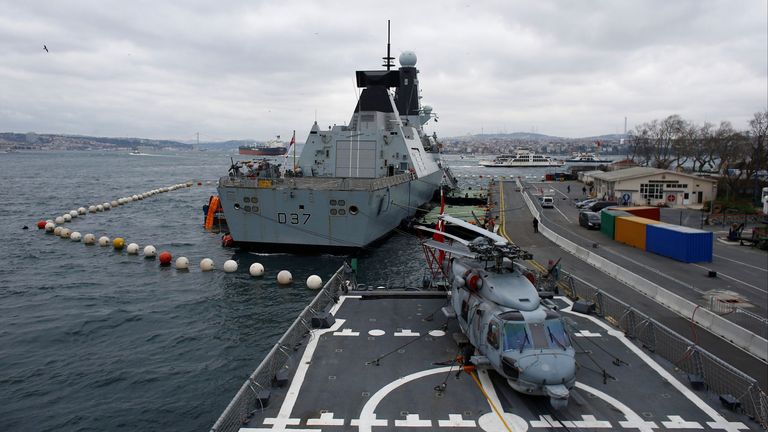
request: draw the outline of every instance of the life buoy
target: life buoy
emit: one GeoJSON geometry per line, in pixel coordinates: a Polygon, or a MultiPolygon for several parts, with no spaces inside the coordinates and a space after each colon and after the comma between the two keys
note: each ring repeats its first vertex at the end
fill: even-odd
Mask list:
{"type": "Polygon", "coordinates": [[[667,197],[667,201],[670,202],[674,202],[676,200],[676,196],[673,194],[669,194],[667,197]]]}
{"type": "Polygon", "coordinates": [[[222,246],[225,247],[231,247],[235,244],[234,243],[233,237],[229,234],[225,234],[222,238],[222,246]]]}

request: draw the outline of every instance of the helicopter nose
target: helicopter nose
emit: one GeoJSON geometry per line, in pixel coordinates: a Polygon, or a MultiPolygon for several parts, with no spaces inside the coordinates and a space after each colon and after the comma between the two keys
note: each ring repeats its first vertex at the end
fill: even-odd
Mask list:
{"type": "Polygon", "coordinates": [[[521,358],[517,361],[517,365],[520,371],[520,379],[531,383],[535,383],[540,385],[553,384],[562,384],[574,379],[576,368],[573,357],[558,353],[549,353],[532,355],[521,358]]]}

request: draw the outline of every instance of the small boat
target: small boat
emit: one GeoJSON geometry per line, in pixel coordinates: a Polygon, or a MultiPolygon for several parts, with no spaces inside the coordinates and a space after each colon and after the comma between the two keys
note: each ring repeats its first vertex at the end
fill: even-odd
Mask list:
{"type": "Polygon", "coordinates": [[[504,154],[497,156],[493,161],[481,161],[480,165],[488,167],[542,167],[561,166],[565,163],[563,161],[554,159],[548,156],[537,154],[528,149],[519,149],[513,154],[504,154]]]}
{"type": "Polygon", "coordinates": [[[600,159],[596,154],[590,153],[574,153],[572,157],[564,161],[570,163],[594,164],[609,163],[613,160],[605,159],[600,159]]]}
{"type": "Polygon", "coordinates": [[[134,149],[128,154],[133,155],[142,155],[142,154],[138,149],[134,149]]]}

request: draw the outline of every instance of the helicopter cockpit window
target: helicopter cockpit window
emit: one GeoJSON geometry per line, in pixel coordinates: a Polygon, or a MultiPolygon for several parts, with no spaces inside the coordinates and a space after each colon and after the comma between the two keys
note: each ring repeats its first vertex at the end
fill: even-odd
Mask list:
{"type": "Polygon", "coordinates": [[[532,342],[527,330],[525,322],[504,322],[504,350],[520,350],[532,347],[532,342]]]}
{"type": "Polygon", "coordinates": [[[499,349],[499,340],[498,336],[499,330],[499,325],[496,321],[489,322],[488,329],[487,340],[489,344],[495,348],[499,349]]]}
{"type": "Polygon", "coordinates": [[[570,346],[570,341],[566,333],[562,320],[558,318],[554,319],[546,319],[545,325],[550,348],[559,348],[564,349],[570,346]]]}

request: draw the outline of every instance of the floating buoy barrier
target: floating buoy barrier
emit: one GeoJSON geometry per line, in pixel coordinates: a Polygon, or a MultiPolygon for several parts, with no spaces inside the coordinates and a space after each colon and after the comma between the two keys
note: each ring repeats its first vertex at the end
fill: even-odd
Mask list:
{"type": "Polygon", "coordinates": [[[80,232],[75,232],[77,231],[70,233],[70,237],[71,241],[76,242],[82,241],[81,240],[82,237],[80,232]]]}
{"type": "Polygon", "coordinates": [[[47,222],[44,220],[39,220],[36,225],[38,229],[45,229],[46,227],[47,222]]]}
{"type": "Polygon", "coordinates": [[[72,232],[70,229],[66,228],[62,228],[62,229],[60,232],[60,236],[62,239],[66,239],[69,238],[72,232]]]}
{"type": "Polygon", "coordinates": [[[322,279],[317,275],[312,275],[307,278],[306,284],[309,289],[317,290],[318,289],[322,288],[323,284],[322,279]]]}
{"type": "Polygon", "coordinates": [[[60,225],[66,222],[62,216],[59,216],[55,218],[55,223],[58,225],[60,225]]]}
{"type": "Polygon", "coordinates": [[[56,227],[56,226],[54,223],[50,222],[47,223],[46,223],[44,228],[45,228],[46,233],[53,233],[53,232],[56,227]]]}
{"type": "Polygon", "coordinates": [[[166,251],[164,251],[159,254],[159,261],[161,266],[168,266],[170,265],[172,260],[172,256],[170,252],[166,251]]]}
{"type": "Polygon", "coordinates": [[[111,207],[113,207],[113,208],[118,206],[119,205],[117,201],[115,200],[114,200],[110,202],[111,207]]]}
{"type": "Polygon", "coordinates": [[[249,267],[249,272],[251,276],[258,277],[263,276],[264,272],[264,268],[262,264],[258,263],[254,263],[249,267]]]}
{"type": "Polygon", "coordinates": [[[132,195],[131,198],[134,202],[135,201],[139,200],[139,199],[138,195],[132,195]]]}
{"type": "Polygon", "coordinates": [[[70,214],[66,213],[67,214],[62,215],[63,220],[66,222],[70,222],[72,220],[72,216],[70,214]]]}
{"type": "Polygon", "coordinates": [[[278,283],[283,285],[287,285],[292,283],[293,279],[292,275],[289,271],[285,270],[283,270],[278,273],[277,278],[278,283]]]}
{"type": "Polygon", "coordinates": [[[228,273],[232,273],[237,271],[238,267],[238,265],[236,261],[232,260],[228,260],[223,264],[223,268],[224,272],[228,273]]]}
{"type": "Polygon", "coordinates": [[[130,243],[126,248],[126,253],[132,255],[136,255],[138,254],[139,246],[138,244],[134,243],[130,243]]]}
{"type": "Polygon", "coordinates": [[[91,206],[88,207],[88,211],[91,213],[95,213],[97,210],[96,206],[91,205],[91,206]]]}
{"type": "Polygon", "coordinates": [[[87,209],[83,207],[79,207],[77,210],[80,215],[85,215],[87,213],[87,209]]]}
{"type": "Polygon", "coordinates": [[[83,243],[87,245],[92,245],[96,243],[96,238],[94,234],[88,233],[83,238],[83,243]]]}
{"type": "Polygon", "coordinates": [[[103,205],[99,204],[95,206],[97,207],[96,208],[98,212],[103,212],[104,210],[104,209],[103,205]]]}
{"type": "Polygon", "coordinates": [[[78,213],[77,210],[73,210],[69,212],[70,217],[72,218],[76,218],[78,217],[78,213]]]}
{"type": "Polygon", "coordinates": [[[54,235],[59,236],[60,236],[61,230],[64,229],[60,226],[55,226],[52,232],[53,232],[54,235]]]}
{"type": "Polygon", "coordinates": [[[103,236],[98,239],[98,244],[103,247],[105,247],[109,245],[110,244],[110,240],[109,237],[105,236],[103,236]]]}
{"type": "Polygon", "coordinates": [[[106,210],[110,210],[111,208],[111,204],[108,202],[106,202],[102,204],[103,209],[106,210]]]}
{"type": "Polygon", "coordinates": [[[179,270],[188,270],[189,262],[188,258],[184,257],[179,257],[176,261],[176,269],[179,270]]]}
{"type": "Polygon", "coordinates": [[[113,246],[115,250],[121,250],[125,246],[125,242],[124,238],[118,237],[116,237],[112,242],[113,246]]]}
{"type": "Polygon", "coordinates": [[[213,260],[212,260],[208,258],[203,258],[200,263],[200,267],[203,272],[212,271],[215,267],[213,260]]]}
{"type": "Polygon", "coordinates": [[[146,245],[143,251],[145,258],[154,258],[156,255],[156,249],[155,247],[151,245],[146,245]]]}

